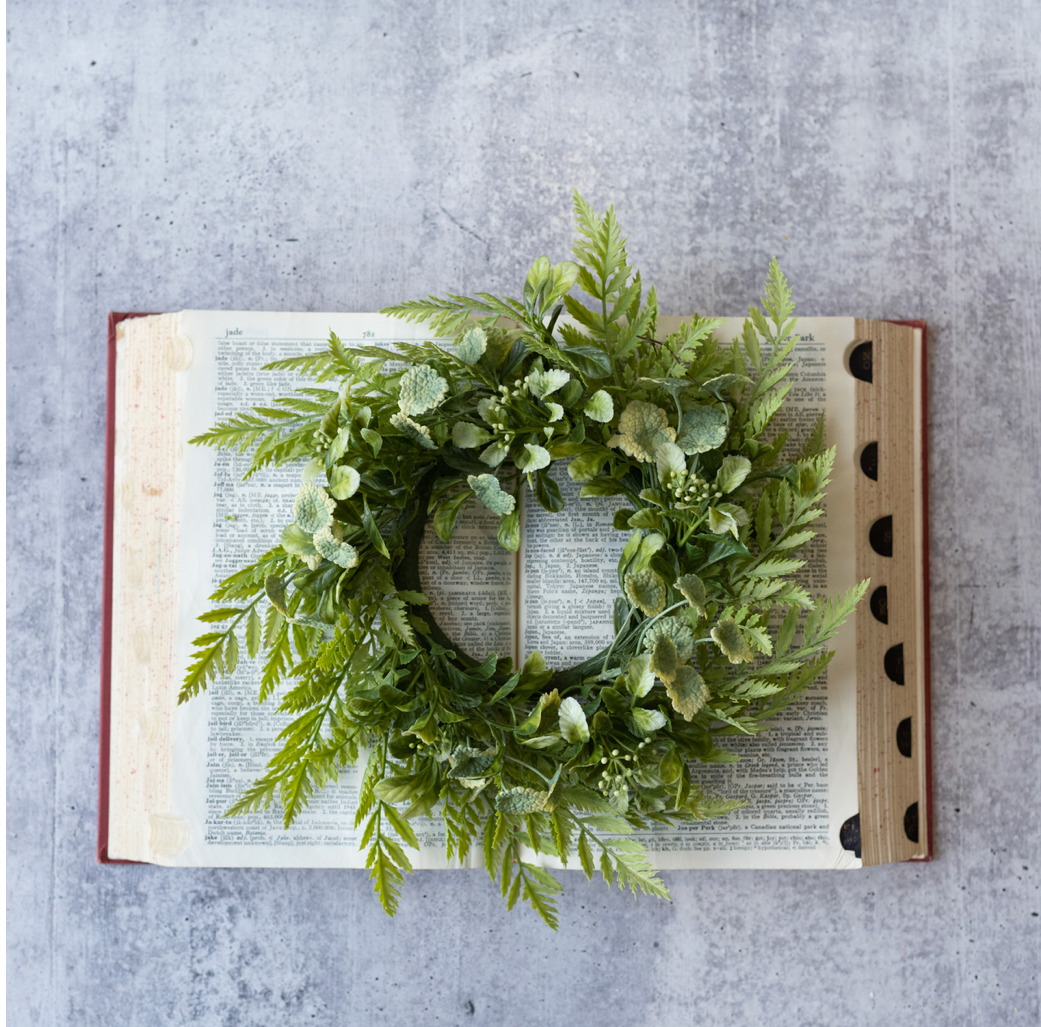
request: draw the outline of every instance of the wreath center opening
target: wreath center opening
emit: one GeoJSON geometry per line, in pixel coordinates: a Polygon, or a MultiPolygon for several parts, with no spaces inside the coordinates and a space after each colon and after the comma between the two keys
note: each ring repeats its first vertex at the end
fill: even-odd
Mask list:
{"type": "Polygon", "coordinates": [[[541,507],[527,488],[521,488],[521,544],[517,553],[503,549],[496,538],[497,516],[474,500],[461,510],[450,543],[439,539],[430,520],[426,521],[417,556],[418,582],[431,604],[425,612],[461,652],[479,662],[492,653],[512,658],[518,667],[536,650],[554,670],[564,671],[605,651],[614,638],[613,610],[621,592],[617,577],[618,561],[629,535],[613,528],[614,513],[625,505],[620,497],[579,498],[580,485],[570,479],[563,459],[549,469],[566,503],[562,511],[552,513],[541,507]]]}

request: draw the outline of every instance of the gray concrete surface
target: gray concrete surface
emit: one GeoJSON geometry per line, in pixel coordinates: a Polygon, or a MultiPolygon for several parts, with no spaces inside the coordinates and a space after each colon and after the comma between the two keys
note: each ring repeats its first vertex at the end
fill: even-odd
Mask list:
{"type": "Polygon", "coordinates": [[[14,2],[8,3],[8,1023],[22,1025],[568,1024],[575,1025],[1037,1024],[1039,1016],[1039,522],[1041,207],[1040,7],[1031,0],[799,2],[466,2],[242,3],[14,2]],[[570,880],[557,936],[521,911],[508,915],[482,878],[425,872],[408,886],[398,919],[386,920],[361,873],[105,868],[94,865],[106,312],[198,308],[369,310],[428,291],[516,288],[530,256],[567,253],[572,188],[601,206],[614,202],[631,237],[631,253],[670,311],[742,311],[757,294],[771,254],[781,258],[804,312],[929,320],[936,862],[832,876],[822,873],[670,873],[671,903],[640,901],[570,880]]]}

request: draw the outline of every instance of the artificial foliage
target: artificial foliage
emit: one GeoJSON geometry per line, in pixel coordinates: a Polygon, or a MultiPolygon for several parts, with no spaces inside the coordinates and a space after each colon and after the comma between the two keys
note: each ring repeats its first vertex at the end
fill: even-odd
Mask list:
{"type": "Polygon", "coordinates": [[[292,716],[264,776],[243,794],[228,816],[280,804],[287,829],[313,795],[347,766],[365,758],[357,820],[375,890],[388,914],[396,910],[418,815],[443,818],[449,858],[478,851],[510,908],[523,899],[554,927],[560,881],[532,858],[543,852],[637,892],[668,897],[640,842],[640,830],[725,815],[742,804],[740,796],[709,796],[699,784],[698,765],[737,759],[724,747],[728,735],[761,733],[829,663],[828,642],[862,595],[866,584],[833,601],[813,596],[792,578],[818,515],[834,456],[820,422],[795,455],[770,423],[785,399],[795,325],[790,289],[773,261],[761,310],[752,308],[740,339],[724,347],[712,335],[720,322],[697,316],[666,338],[656,336],[657,300],[632,267],[612,208],[599,215],[577,195],[575,261],[535,260],[517,300],[484,293],[412,301],[382,312],[425,324],[438,342],[347,349],[333,334],[325,351],[268,365],[311,376],[316,385],[218,425],[194,443],[253,452],[249,475],[268,466],[301,461],[303,480],[291,523],[271,550],[221,583],[180,694],[183,702],[236,668],[242,646],[252,659],[264,652],[259,701],[278,695],[278,711],[292,716]],[[603,653],[576,666],[550,668],[536,651],[516,668],[508,656],[469,657],[431,619],[419,572],[419,543],[428,521],[448,541],[464,505],[482,504],[498,516],[498,543],[511,551],[520,547],[520,492],[555,513],[565,504],[549,469],[559,459],[587,497],[623,497],[613,527],[629,536],[619,562],[612,642],[603,653]]]}

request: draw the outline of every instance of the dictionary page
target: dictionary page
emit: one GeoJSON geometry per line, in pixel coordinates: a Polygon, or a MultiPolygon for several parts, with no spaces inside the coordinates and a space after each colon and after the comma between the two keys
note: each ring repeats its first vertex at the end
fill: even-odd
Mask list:
{"type": "Polygon", "coordinates": [[[520,589],[518,619],[522,661],[535,650],[541,653],[550,669],[564,670],[597,654],[609,646],[613,638],[613,606],[618,595],[617,564],[631,531],[615,531],[612,524],[614,512],[626,506],[625,496],[580,499],[581,484],[572,480],[567,472],[567,460],[554,461],[548,472],[558,485],[566,506],[558,513],[550,513],[540,506],[527,485],[521,486],[522,542],[519,553],[520,589]]]}
{"type": "MultiPolygon", "coordinates": [[[[707,794],[744,799],[748,804],[728,817],[674,827],[656,826],[640,836],[657,868],[833,868],[859,866],[861,861],[840,846],[839,833],[845,820],[857,812],[856,703],[856,645],[852,616],[832,643],[837,654],[825,672],[763,735],[724,737],[722,746],[742,758],[735,764],[692,764],[693,779],[707,794]]],[[[526,492],[521,567],[521,655],[538,648],[552,668],[563,669],[595,654],[611,642],[613,600],[619,593],[616,564],[630,532],[612,529],[613,511],[627,504],[620,498],[581,501],[560,460],[552,469],[568,504],[561,514],[548,514],[526,492]]],[[[809,561],[796,577],[814,594],[836,595],[855,585],[853,478],[854,472],[854,380],[844,365],[844,354],[854,338],[853,319],[811,318],[799,320],[800,341],[793,353],[792,391],[773,425],[790,430],[788,452],[796,453],[822,410],[826,410],[827,443],[838,448],[824,515],[813,524],[818,533],[801,555],[809,561]]],[[[744,319],[727,319],[716,338],[728,342],[740,333],[744,319]]],[[[678,329],[680,318],[658,318],[661,336],[678,329]]]]}
{"type": "Polygon", "coordinates": [[[475,496],[459,512],[451,540],[447,543],[438,538],[430,520],[425,529],[419,556],[420,579],[431,605],[419,615],[430,616],[461,651],[475,660],[482,661],[491,653],[517,661],[517,623],[516,619],[517,555],[504,549],[497,541],[498,515],[484,507],[475,496]]]}
{"type": "MultiPolygon", "coordinates": [[[[287,394],[304,382],[290,374],[262,371],[261,366],[275,359],[324,349],[331,329],[348,345],[381,345],[392,348],[395,341],[421,341],[424,329],[377,315],[185,312],[177,329],[180,350],[188,354],[178,406],[180,452],[178,473],[185,484],[180,519],[180,557],[175,661],[158,714],[171,720],[172,752],[165,788],[157,789],[140,827],[136,849],[112,852],[112,856],[176,865],[338,867],[364,866],[353,824],[364,754],[358,766],[342,769],[339,780],[316,793],[289,831],[283,830],[279,808],[233,818],[222,816],[244,789],[263,774],[267,762],[277,750],[276,735],[290,718],[276,713],[278,694],[260,706],[257,701],[263,655],[250,662],[244,652],[234,676],[211,684],[205,693],[178,707],[175,698],[190,658],[192,639],[207,629],[195,619],[211,606],[207,598],[223,578],[269,549],[292,518],[292,506],[300,484],[299,466],[264,471],[243,483],[249,456],[188,445],[188,440],[229,416],[287,394]]],[[[434,818],[412,821],[423,850],[410,857],[417,868],[446,867],[443,825],[434,818]]],[[[502,584],[491,571],[484,570],[479,585],[502,584]]],[[[450,586],[465,592],[470,585],[451,577],[450,586]]]]}
{"type": "MultiPolygon", "coordinates": [[[[725,817],[672,829],[655,827],[645,841],[656,866],[662,869],[691,867],[820,869],[858,867],[861,861],[842,848],[838,836],[844,821],[858,811],[856,741],[856,640],[852,615],[831,643],[836,654],[828,668],[766,732],[755,737],[729,736],[721,741],[725,748],[743,758],[737,763],[693,766],[694,779],[708,793],[746,800],[747,806],[725,817]]],[[[790,430],[788,452],[795,454],[822,410],[826,412],[826,442],[838,450],[824,506],[826,513],[812,524],[818,534],[800,555],[809,562],[796,576],[813,594],[837,595],[856,585],[854,510],[855,439],[854,434],[854,379],[845,366],[845,353],[855,338],[853,318],[799,318],[800,341],[793,352],[792,389],[773,425],[790,430]]],[[[716,337],[728,341],[740,334],[744,319],[727,319],[716,337]]],[[[659,318],[659,332],[670,332],[677,326],[659,318]]]]}

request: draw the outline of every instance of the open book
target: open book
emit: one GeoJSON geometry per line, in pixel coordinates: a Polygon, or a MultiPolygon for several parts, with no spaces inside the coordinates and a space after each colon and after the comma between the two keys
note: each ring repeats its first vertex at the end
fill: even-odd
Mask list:
{"type": "MultiPolygon", "coordinates": [[[[187,311],[179,314],[110,316],[108,463],[98,856],[101,861],[147,861],[166,865],[356,867],[364,865],[353,820],[362,762],[319,793],[287,832],[277,809],[229,819],[222,815],[263,771],[282,723],[269,705],[258,706],[260,666],[243,659],[234,674],[180,708],[175,702],[208,597],[222,579],[270,548],[292,516],[300,469],[286,466],[241,482],[249,457],[187,445],[189,440],[222,419],[291,392],[301,382],[284,373],[262,372],[264,363],[324,348],[330,329],[348,346],[423,340],[423,328],[373,314],[308,314],[187,311]]],[[[835,640],[836,658],[804,696],[765,734],[726,740],[741,761],[693,768],[705,792],[748,801],[728,818],[654,829],[641,837],[657,868],[842,868],[930,857],[923,371],[924,326],[834,318],[800,319],[792,389],[781,416],[796,447],[824,408],[829,445],[837,446],[835,473],[802,578],[811,592],[837,594],[870,576],[869,597],[835,640]]],[[[475,500],[465,508],[451,543],[442,543],[429,528],[420,553],[420,577],[438,625],[469,656],[511,655],[516,663],[537,649],[556,670],[572,666],[610,644],[618,558],[628,534],[613,529],[614,499],[580,499],[561,459],[553,470],[568,505],[550,515],[528,496],[522,503],[521,549],[511,554],[496,543],[495,517],[475,500]]],[[[435,817],[415,824],[422,846],[416,868],[446,867],[443,829],[435,817]]],[[[731,319],[717,334],[738,334],[742,319],[731,319]]]]}

